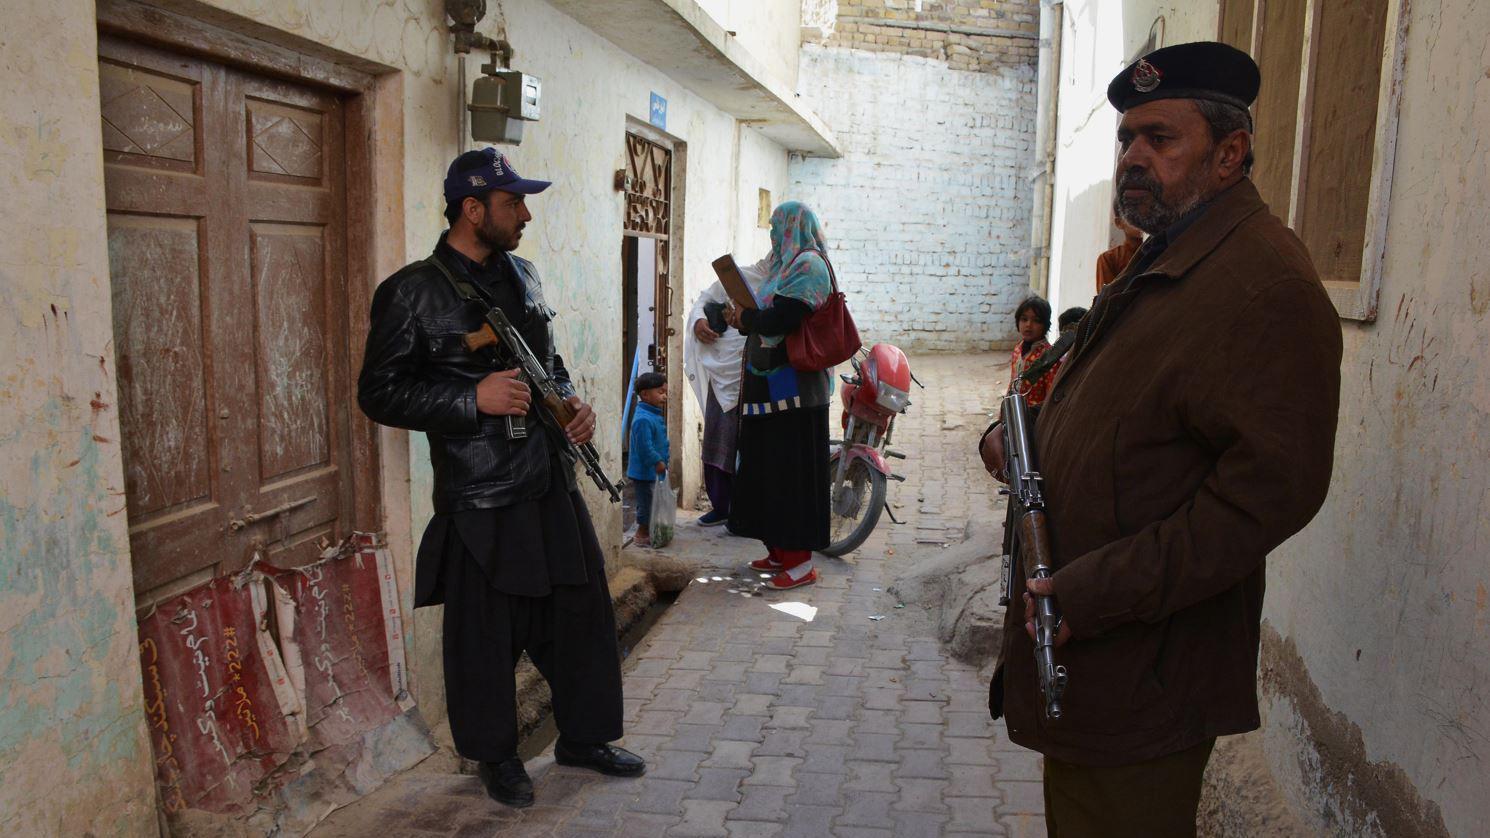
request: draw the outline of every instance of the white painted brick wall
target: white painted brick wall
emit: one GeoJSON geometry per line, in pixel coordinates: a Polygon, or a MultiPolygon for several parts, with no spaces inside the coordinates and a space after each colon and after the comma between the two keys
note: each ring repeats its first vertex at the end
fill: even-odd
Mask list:
{"type": "Polygon", "coordinates": [[[891,341],[906,348],[955,351],[1010,345],[1013,338],[1012,311],[1027,292],[1031,190],[1025,176],[1034,157],[1035,68],[1022,66],[982,72],[955,70],[938,60],[897,54],[803,45],[800,91],[808,106],[827,122],[846,151],[843,159],[792,159],[788,196],[813,206],[826,226],[832,260],[865,341],[891,341]]]}

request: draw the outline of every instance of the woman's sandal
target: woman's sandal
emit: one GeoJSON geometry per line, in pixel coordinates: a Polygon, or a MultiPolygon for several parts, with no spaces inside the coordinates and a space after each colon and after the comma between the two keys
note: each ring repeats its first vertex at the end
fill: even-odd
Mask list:
{"type": "Polygon", "coordinates": [[[818,572],[814,568],[800,579],[793,579],[787,571],[782,571],[765,583],[764,587],[773,590],[788,590],[794,588],[813,584],[818,581],[818,572]]]}

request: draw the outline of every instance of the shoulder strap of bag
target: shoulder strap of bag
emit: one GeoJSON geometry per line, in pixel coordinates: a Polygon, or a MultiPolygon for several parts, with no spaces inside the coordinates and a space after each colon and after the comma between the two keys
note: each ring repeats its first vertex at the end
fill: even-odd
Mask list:
{"type": "Polygon", "coordinates": [[[809,254],[816,254],[823,260],[829,271],[830,277],[830,282],[834,294],[838,293],[838,287],[836,283],[836,275],[832,265],[826,254],[814,248],[808,248],[800,251],[788,266],[794,263],[803,256],[809,254]]]}

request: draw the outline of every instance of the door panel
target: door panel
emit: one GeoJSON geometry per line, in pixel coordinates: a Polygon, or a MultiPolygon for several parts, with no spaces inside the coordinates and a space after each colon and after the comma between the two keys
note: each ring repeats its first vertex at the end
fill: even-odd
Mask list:
{"type": "Polygon", "coordinates": [[[262,387],[259,403],[260,480],[270,481],[297,470],[326,464],[329,460],[328,383],[324,335],[325,320],[322,229],[261,223],[253,225],[253,272],[257,292],[256,325],[258,374],[262,387]]]}
{"type": "Polygon", "coordinates": [[[256,553],[284,567],[316,559],[320,542],[339,540],[351,529],[348,368],[342,103],[333,95],[103,36],[100,40],[101,129],[105,151],[110,253],[127,497],[136,588],[142,594],[192,574],[235,572],[256,553]]]}
{"type": "Polygon", "coordinates": [[[275,565],[292,567],[318,558],[318,542],[343,536],[351,521],[349,398],[346,351],[331,351],[345,345],[346,292],[345,279],[344,171],[341,167],[342,109],[336,97],[289,84],[254,78],[245,80],[241,117],[245,130],[246,223],[250,231],[249,272],[254,289],[254,370],[258,385],[257,482],[252,491],[255,510],[284,510],[259,526],[266,554],[275,565]]]}
{"type": "Polygon", "coordinates": [[[198,130],[200,107],[200,65],[192,63],[182,64],[183,75],[173,75],[136,64],[120,63],[104,60],[100,65],[101,118],[104,150],[115,154],[115,160],[128,159],[130,163],[176,171],[195,172],[200,135],[198,130]]]}
{"type": "Polygon", "coordinates": [[[287,107],[270,102],[250,100],[248,106],[250,135],[252,139],[249,148],[249,170],[256,174],[284,175],[287,180],[319,185],[323,180],[323,115],[317,112],[287,107]]]}
{"type": "Polygon", "coordinates": [[[654,283],[652,304],[653,310],[653,339],[656,347],[654,365],[656,370],[665,374],[669,368],[668,358],[669,338],[674,331],[671,325],[672,291],[669,272],[670,260],[670,239],[658,239],[656,243],[654,283]]]}
{"type": "Polygon", "coordinates": [[[151,519],[189,503],[202,504],[214,501],[212,439],[206,412],[206,338],[202,316],[199,223],[198,219],[109,213],[108,225],[112,302],[118,324],[116,328],[120,412],[130,418],[130,432],[123,437],[127,505],[130,519],[136,527],[146,526],[151,519]]]}

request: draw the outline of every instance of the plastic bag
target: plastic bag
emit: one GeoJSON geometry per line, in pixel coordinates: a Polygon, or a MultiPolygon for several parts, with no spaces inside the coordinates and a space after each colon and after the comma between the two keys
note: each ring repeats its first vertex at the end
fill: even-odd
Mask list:
{"type": "Polygon", "coordinates": [[[651,545],[655,548],[665,547],[672,541],[675,531],[677,506],[676,493],[671,487],[667,472],[658,476],[653,493],[650,527],[650,535],[651,545]]]}

